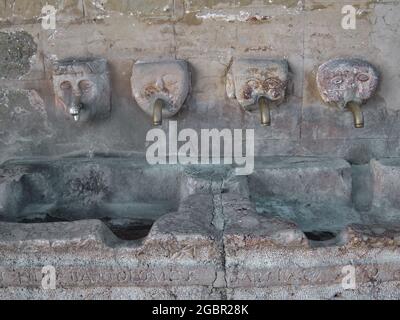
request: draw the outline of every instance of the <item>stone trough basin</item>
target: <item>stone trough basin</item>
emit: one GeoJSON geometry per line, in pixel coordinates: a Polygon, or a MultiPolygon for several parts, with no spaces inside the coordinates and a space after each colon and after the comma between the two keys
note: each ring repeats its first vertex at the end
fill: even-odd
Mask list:
{"type": "Polygon", "coordinates": [[[143,159],[102,157],[87,158],[72,157],[59,159],[13,160],[0,166],[0,298],[61,299],[85,298],[90,299],[227,299],[320,298],[329,299],[352,298],[390,298],[400,296],[400,206],[398,201],[400,186],[400,161],[395,159],[372,160],[369,164],[356,166],[340,159],[302,158],[289,157],[257,158],[254,173],[248,176],[236,176],[233,168],[226,166],[149,166],[143,159]],[[43,266],[53,266],[58,274],[56,290],[46,290],[42,288],[43,266]],[[349,290],[342,286],[343,268],[353,266],[357,277],[357,287],[349,290]]]}
{"type": "Polygon", "coordinates": [[[0,222],[35,223],[68,222],[83,220],[97,219],[103,221],[114,233],[118,237],[124,240],[133,240],[145,237],[156,220],[164,215],[178,210],[181,197],[182,170],[176,166],[160,167],[144,166],[134,162],[121,159],[81,159],[77,158],[54,161],[14,161],[5,163],[2,167],[0,172],[0,222]]]}
{"type": "Polygon", "coordinates": [[[333,159],[293,158],[270,158],[259,162],[253,174],[248,177],[248,183],[250,199],[255,206],[258,214],[265,217],[274,217],[295,223],[302,232],[304,232],[311,245],[331,245],[341,240],[337,237],[351,224],[361,223],[360,213],[355,210],[352,201],[352,170],[350,164],[343,160],[333,159]]]}
{"type": "Polygon", "coordinates": [[[4,163],[0,169],[0,296],[34,298],[78,298],[99,299],[128,298],[141,299],[154,297],[165,298],[215,295],[219,296],[220,292],[213,292],[213,285],[220,286],[222,270],[220,245],[221,231],[214,226],[222,220],[215,201],[226,169],[176,166],[149,166],[143,159],[135,158],[78,158],[17,160],[4,163]],[[42,288],[42,269],[45,265],[54,267],[57,273],[57,289],[48,291],[42,288]]]}

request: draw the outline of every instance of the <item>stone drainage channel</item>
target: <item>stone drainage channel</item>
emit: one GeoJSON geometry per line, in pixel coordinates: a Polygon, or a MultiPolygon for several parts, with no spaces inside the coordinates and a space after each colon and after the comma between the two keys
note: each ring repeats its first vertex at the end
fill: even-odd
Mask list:
{"type": "Polygon", "coordinates": [[[138,160],[112,158],[9,161],[0,168],[0,286],[0,298],[62,299],[153,299],[269,299],[318,298],[322,299],[363,298],[369,299],[396,298],[400,297],[400,204],[400,159],[372,160],[369,164],[354,166],[340,159],[274,157],[257,159],[254,173],[249,176],[235,176],[232,169],[224,166],[171,166],[151,167],[138,160]],[[43,269],[47,266],[55,267],[56,289],[43,288],[43,269]],[[348,270],[353,270],[355,286],[350,288],[344,285],[348,270]],[[125,230],[126,224],[135,232],[134,238],[125,230]],[[140,240],[126,241],[129,237],[140,240]]]}

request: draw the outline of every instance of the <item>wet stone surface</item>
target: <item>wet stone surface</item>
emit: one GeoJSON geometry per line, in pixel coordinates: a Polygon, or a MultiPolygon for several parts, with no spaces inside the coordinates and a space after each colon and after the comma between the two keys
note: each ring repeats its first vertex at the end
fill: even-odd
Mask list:
{"type": "Polygon", "coordinates": [[[333,238],[349,224],[360,222],[361,220],[360,214],[351,207],[335,203],[319,202],[302,202],[284,199],[263,197],[252,199],[255,203],[257,212],[263,216],[270,217],[277,217],[295,222],[298,227],[305,233],[308,238],[312,240],[317,240],[313,238],[321,238],[321,242],[325,238],[324,233],[328,238],[325,240],[330,240],[329,235],[334,235],[330,238],[333,238]],[[309,238],[306,234],[310,234],[309,238]]]}
{"type": "Polygon", "coordinates": [[[332,103],[336,103],[339,108],[344,108],[348,102],[353,101],[361,103],[369,99],[375,92],[378,86],[379,79],[379,75],[375,67],[368,63],[368,62],[357,59],[335,59],[327,62],[320,66],[317,75],[317,83],[322,98],[325,102],[332,103]]]}

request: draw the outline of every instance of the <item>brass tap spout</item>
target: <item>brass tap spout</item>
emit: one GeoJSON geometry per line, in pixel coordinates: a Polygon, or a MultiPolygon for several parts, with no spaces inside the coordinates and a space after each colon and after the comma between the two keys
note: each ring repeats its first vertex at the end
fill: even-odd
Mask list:
{"type": "Polygon", "coordinates": [[[360,103],[354,102],[352,101],[347,104],[347,108],[352,112],[354,118],[354,122],[355,128],[364,128],[364,117],[362,112],[361,109],[360,103]]]}
{"type": "Polygon", "coordinates": [[[161,99],[156,99],[155,103],[154,101],[153,112],[153,125],[156,126],[161,126],[163,121],[162,116],[162,110],[164,106],[164,101],[161,99]]]}
{"type": "Polygon", "coordinates": [[[265,97],[260,97],[258,100],[261,116],[261,124],[264,126],[270,126],[271,124],[270,109],[268,105],[268,99],[265,97]]]}

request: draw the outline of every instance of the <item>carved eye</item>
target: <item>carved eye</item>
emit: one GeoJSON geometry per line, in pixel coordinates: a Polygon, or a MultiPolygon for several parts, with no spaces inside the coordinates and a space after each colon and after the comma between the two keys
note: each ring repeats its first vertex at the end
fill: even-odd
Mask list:
{"type": "Polygon", "coordinates": [[[332,79],[332,83],[335,85],[339,85],[343,83],[343,79],[341,77],[337,77],[332,79]]]}
{"type": "Polygon", "coordinates": [[[86,80],[82,80],[79,84],[79,88],[84,92],[89,92],[93,86],[93,83],[90,81],[86,80]]]}
{"type": "Polygon", "coordinates": [[[358,81],[365,82],[369,80],[371,78],[366,74],[358,74],[356,77],[358,81]]]}
{"type": "Polygon", "coordinates": [[[283,86],[282,82],[278,79],[272,78],[268,78],[270,79],[266,79],[264,83],[264,86],[269,89],[278,89],[282,87],[284,87],[283,86]]]}
{"type": "Polygon", "coordinates": [[[68,90],[72,88],[72,86],[70,82],[69,81],[65,81],[60,84],[60,88],[63,90],[68,90]]]}
{"type": "Polygon", "coordinates": [[[281,98],[281,92],[277,91],[279,90],[273,89],[270,91],[270,93],[272,97],[272,98],[277,99],[281,98]]]}
{"type": "Polygon", "coordinates": [[[251,88],[256,89],[260,87],[260,82],[257,80],[249,80],[247,83],[251,88]]]}

